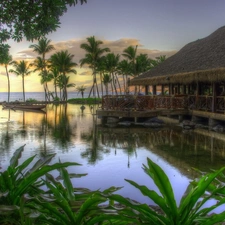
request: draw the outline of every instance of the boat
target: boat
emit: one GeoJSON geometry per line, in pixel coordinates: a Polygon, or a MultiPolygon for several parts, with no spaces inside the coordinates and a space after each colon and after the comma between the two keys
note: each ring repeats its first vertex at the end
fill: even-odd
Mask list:
{"type": "Polygon", "coordinates": [[[5,103],[1,105],[4,107],[2,108],[13,109],[23,109],[36,110],[40,110],[46,108],[46,104],[23,104],[25,103],[21,104],[17,103],[16,104],[10,103],[5,103]]]}

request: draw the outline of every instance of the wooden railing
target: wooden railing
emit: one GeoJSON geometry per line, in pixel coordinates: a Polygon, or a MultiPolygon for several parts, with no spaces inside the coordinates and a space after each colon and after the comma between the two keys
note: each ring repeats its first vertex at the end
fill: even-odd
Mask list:
{"type": "Polygon", "coordinates": [[[107,96],[103,96],[102,101],[102,109],[105,110],[140,110],[161,109],[170,109],[187,108],[188,104],[188,100],[186,96],[141,96],[129,95],[125,95],[113,96],[109,95],[107,96]]]}
{"type": "Polygon", "coordinates": [[[183,109],[198,110],[210,112],[225,113],[225,96],[219,96],[215,98],[214,107],[213,106],[213,96],[200,95],[198,96],[194,95],[162,96],[147,96],[125,95],[119,95],[117,96],[109,95],[107,96],[103,96],[102,101],[102,109],[105,110],[136,110],[136,111],[140,110],[163,109],[183,109]]]}

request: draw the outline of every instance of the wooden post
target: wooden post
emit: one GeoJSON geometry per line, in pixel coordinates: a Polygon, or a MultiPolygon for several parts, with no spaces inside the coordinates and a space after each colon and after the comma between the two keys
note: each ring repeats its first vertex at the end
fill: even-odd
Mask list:
{"type": "Polygon", "coordinates": [[[148,95],[149,87],[148,85],[145,85],[145,95],[148,95]]]}
{"type": "Polygon", "coordinates": [[[156,95],[156,85],[153,85],[153,95],[156,95]]]}
{"type": "Polygon", "coordinates": [[[162,83],[161,88],[161,95],[164,95],[164,85],[162,83]]]}

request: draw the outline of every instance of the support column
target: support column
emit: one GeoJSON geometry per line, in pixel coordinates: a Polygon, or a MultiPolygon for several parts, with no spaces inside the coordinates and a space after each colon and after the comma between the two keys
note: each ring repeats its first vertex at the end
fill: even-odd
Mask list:
{"type": "Polygon", "coordinates": [[[164,85],[161,85],[161,95],[164,95],[164,85]]]}
{"type": "Polygon", "coordinates": [[[156,95],[156,85],[153,85],[153,95],[156,95]]]}
{"type": "Polygon", "coordinates": [[[147,85],[145,85],[145,95],[148,95],[149,90],[149,86],[147,85]]]}

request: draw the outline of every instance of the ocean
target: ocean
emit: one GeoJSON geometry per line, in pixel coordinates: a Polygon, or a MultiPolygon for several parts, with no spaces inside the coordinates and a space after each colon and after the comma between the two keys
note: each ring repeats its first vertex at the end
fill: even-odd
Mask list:
{"type": "MultiPolygon", "coordinates": [[[[26,100],[31,98],[32,99],[36,99],[38,101],[44,101],[45,99],[45,97],[44,92],[26,92],[25,94],[25,98],[26,100]]],[[[22,101],[23,97],[23,93],[21,92],[11,92],[10,95],[10,101],[14,101],[19,100],[17,101],[22,101]]],[[[82,97],[80,93],[78,95],[77,92],[68,92],[68,99],[75,98],[80,98],[82,97]]],[[[8,100],[8,93],[6,92],[0,92],[0,102],[3,102],[8,100]]],[[[87,98],[89,93],[84,93],[84,97],[87,98]]]]}

